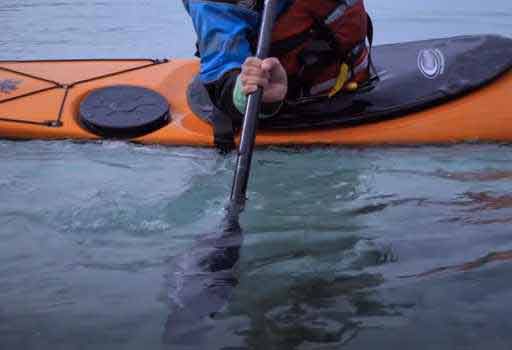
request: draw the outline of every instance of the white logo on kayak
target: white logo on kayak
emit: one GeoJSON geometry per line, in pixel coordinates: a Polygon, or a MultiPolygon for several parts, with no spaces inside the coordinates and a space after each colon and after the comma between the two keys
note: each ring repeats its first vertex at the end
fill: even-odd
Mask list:
{"type": "Polygon", "coordinates": [[[426,78],[431,79],[435,79],[444,73],[445,69],[446,62],[445,57],[441,50],[437,49],[424,49],[419,52],[418,59],[418,68],[426,78]]]}

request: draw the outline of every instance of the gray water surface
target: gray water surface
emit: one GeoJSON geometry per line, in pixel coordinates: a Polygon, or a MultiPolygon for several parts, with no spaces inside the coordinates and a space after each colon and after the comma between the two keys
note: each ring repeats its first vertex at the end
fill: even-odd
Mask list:
{"type": "MultiPolygon", "coordinates": [[[[425,349],[509,349],[512,342],[511,300],[512,246],[512,154],[510,145],[466,145],[440,147],[261,149],[256,152],[248,206],[241,219],[245,237],[239,268],[240,282],[230,305],[206,326],[200,336],[190,340],[190,349],[425,349]]],[[[0,349],[180,349],[165,342],[172,329],[167,329],[173,257],[188,249],[200,235],[213,231],[221,222],[234,168],[234,155],[224,157],[209,149],[153,147],[116,142],[91,143],[0,140],[0,349]]],[[[179,1],[38,1],[5,1],[1,7],[0,59],[119,57],[189,57],[193,52],[194,31],[179,1]]],[[[475,33],[496,33],[512,36],[512,2],[495,0],[492,4],[473,1],[372,1],[366,3],[375,20],[378,43],[475,33]]]]}

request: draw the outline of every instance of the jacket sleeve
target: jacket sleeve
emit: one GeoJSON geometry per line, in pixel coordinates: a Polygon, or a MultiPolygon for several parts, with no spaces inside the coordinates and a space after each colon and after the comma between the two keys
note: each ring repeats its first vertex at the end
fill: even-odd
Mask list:
{"type": "Polygon", "coordinates": [[[200,80],[206,85],[220,79],[225,73],[241,67],[246,58],[253,55],[253,49],[251,45],[251,40],[256,34],[259,21],[259,13],[237,4],[222,1],[206,0],[184,0],[184,4],[192,20],[198,39],[198,48],[201,60],[200,80]]]}
{"type": "Polygon", "coordinates": [[[243,121],[243,116],[234,105],[233,98],[233,92],[240,70],[238,69],[234,69],[225,73],[222,77],[211,83],[205,84],[205,86],[212,101],[218,109],[229,115],[235,124],[239,124],[243,121]]]}

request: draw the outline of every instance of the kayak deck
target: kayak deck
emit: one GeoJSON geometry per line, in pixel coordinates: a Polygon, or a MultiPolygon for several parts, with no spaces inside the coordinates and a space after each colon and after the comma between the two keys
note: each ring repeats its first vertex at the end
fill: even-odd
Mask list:
{"type": "MultiPolygon", "coordinates": [[[[197,60],[142,60],[77,60],[55,61],[0,61],[0,137],[12,139],[57,139],[96,140],[101,138],[85,129],[78,120],[80,103],[90,92],[99,88],[115,85],[133,85],[148,88],[158,92],[169,102],[172,116],[171,122],[157,130],[141,137],[128,140],[148,144],[200,146],[213,147],[213,131],[211,125],[194,114],[191,109],[187,97],[187,87],[198,72],[199,64],[197,60]]],[[[361,145],[451,143],[468,141],[491,142],[512,142],[512,72],[508,71],[492,82],[459,98],[396,118],[359,125],[290,130],[282,129],[258,131],[256,145],[361,145]]]]}

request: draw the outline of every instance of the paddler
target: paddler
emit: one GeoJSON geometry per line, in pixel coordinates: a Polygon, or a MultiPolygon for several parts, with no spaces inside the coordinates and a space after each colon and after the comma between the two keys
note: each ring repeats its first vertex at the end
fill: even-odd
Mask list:
{"type": "Polygon", "coordinates": [[[248,96],[260,86],[264,89],[261,117],[276,116],[287,101],[318,96],[332,97],[344,92],[356,90],[369,76],[370,57],[367,41],[371,43],[372,32],[371,23],[362,0],[283,0],[278,3],[278,15],[274,27],[271,51],[271,58],[262,61],[254,57],[259,22],[264,0],[182,0],[192,19],[198,38],[197,47],[201,62],[199,79],[206,89],[217,110],[215,114],[216,139],[231,131],[231,121],[239,124],[243,116],[248,96]],[[230,125],[226,127],[226,119],[230,125]]]}

